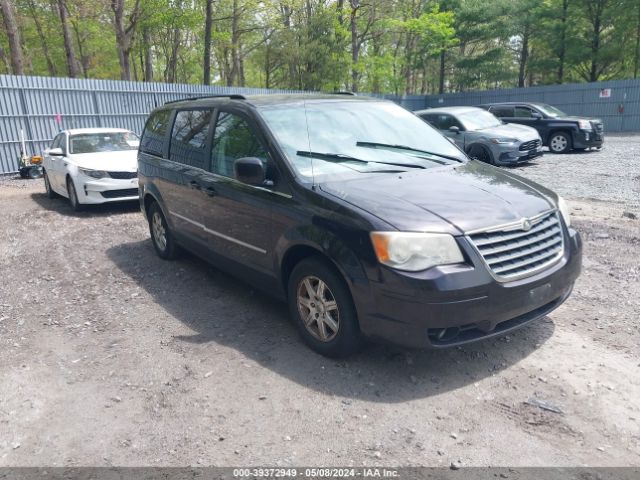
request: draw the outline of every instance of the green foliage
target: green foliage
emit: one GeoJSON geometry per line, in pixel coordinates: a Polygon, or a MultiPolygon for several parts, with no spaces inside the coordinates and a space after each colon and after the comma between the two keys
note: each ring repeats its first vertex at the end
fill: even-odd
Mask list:
{"type": "MultiPolygon", "coordinates": [[[[638,40],[640,36],[640,3],[636,0],[367,0],[217,0],[213,2],[211,65],[214,84],[333,91],[355,87],[360,91],[403,93],[435,93],[442,83],[444,91],[453,91],[516,86],[519,80],[526,85],[625,78],[640,74],[638,40]]],[[[131,22],[132,44],[130,56],[132,79],[195,83],[202,82],[206,0],[139,0],[140,12],[136,18],[131,15],[137,0],[125,0],[126,22],[131,22]]],[[[111,0],[63,0],[68,12],[75,51],[82,75],[94,78],[120,78],[121,73],[111,0]]],[[[15,0],[28,74],[64,76],[68,71],[57,0],[15,0]]],[[[0,73],[9,73],[9,52],[4,24],[0,29],[0,73]]]]}

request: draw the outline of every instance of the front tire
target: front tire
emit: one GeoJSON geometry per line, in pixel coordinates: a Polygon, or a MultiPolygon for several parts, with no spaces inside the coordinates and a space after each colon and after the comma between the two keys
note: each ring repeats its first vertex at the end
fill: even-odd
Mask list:
{"type": "Polygon", "coordinates": [[[491,154],[487,149],[480,145],[473,145],[469,150],[468,155],[469,157],[488,164],[497,165],[493,158],[491,154]]]}
{"type": "Polygon", "coordinates": [[[304,260],[297,264],[290,275],[288,285],[288,301],[290,313],[305,343],[313,350],[322,355],[333,358],[345,357],[358,352],[364,343],[359,328],[356,312],[350,292],[344,280],[336,270],[321,259],[312,257],[304,260]]]}
{"type": "Polygon", "coordinates": [[[159,257],[166,260],[172,260],[177,257],[178,249],[165,217],[157,202],[153,202],[149,208],[148,218],[150,233],[153,245],[156,252],[159,257]]]}
{"type": "Polygon", "coordinates": [[[567,133],[563,132],[557,132],[552,134],[549,140],[549,148],[551,152],[558,154],[562,154],[568,152],[571,148],[571,141],[570,137],[567,133]]]}
{"type": "Polygon", "coordinates": [[[46,195],[49,199],[53,199],[58,197],[58,194],[52,189],[48,175],[46,171],[47,170],[43,171],[43,175],[46,193],[46,195]]]}
{"type": "Polygon", "coordinates": [[[67,184],[67,191],[70,205],[73,211],[78,212],[83,211],[84,205],[79,202],[76,190],[75,185],[71,177],[67,177],[66,186],[67,184]]]}

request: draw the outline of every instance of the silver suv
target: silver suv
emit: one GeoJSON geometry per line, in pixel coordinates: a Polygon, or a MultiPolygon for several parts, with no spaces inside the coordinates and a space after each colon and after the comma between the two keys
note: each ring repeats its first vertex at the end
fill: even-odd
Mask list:
{"type": "Polygon", "coordinates": [[[472,158],[495,165],[513,165],[526,162],[543,155],[541,137],[534,128],[515,124],[506,124],[492,114],[482,109],[474,107],[444,107],[413,112],[450,138],[472,158]]]}

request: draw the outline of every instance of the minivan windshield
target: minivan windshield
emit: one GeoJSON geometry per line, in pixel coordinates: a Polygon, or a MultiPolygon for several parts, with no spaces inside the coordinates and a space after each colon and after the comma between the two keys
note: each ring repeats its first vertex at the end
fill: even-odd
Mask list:
{"type": "Polygon", "coordinates": [[[467,111],[456,115],[467,131],[473,131],[496,127],[502,125],[502,121],[489,112],[478,108],[471,111],[467,111]]]}
{"type": "Polygon", "coordinates": [[[400,106],[387,101],[323,101],[308,100],[287,104],[263,106],[259,108],[261,115],[284,151],[290,163],[299,175],[323,181],[371,173],[387,173],[429,168],[466,161],[465,155],[447,139],[426,123],[400,106]]]}
{"type": "Polygon", "coordinates": [[[117,151],[132,150],[137,150],[139,143],[139,138],[134,132],[102,132],[96,133],[77,134],[69,137],[70,154],[80,154],[117,151]]]}
{"type": "Polygon", "coordinates": [[[554,118],[567,116],[566,113],[557,108],[547,104],[536,104],[536,107],[548,116],[554,118]]]}

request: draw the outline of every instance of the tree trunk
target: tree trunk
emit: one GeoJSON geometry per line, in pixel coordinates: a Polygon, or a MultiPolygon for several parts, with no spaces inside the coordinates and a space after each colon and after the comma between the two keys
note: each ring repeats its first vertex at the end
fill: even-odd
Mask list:
{"type": "Polygon", "coordinates": [[[116,37],[117,48],[122,80],[131,80],[131,70],[130,55],[140,12],[140,0],[136,0],[132,11],[129,17],[128,25],[126,27],[124,22],[125,10],[125,0],[111,0],[111,8],[114,13],[114,26],[116,37]]]}
{"type": "Polygon", "coordinates": [[[204,67],[203,82],[206,85],[210,85],[211,81],[211,48],[212,28],[213,18],[212,20],[213,0],[206,0],[205,28],[204,41],[204,56],[203,63],[204,67]]]}
{"type": "Polygon", "coordinates": [[[357,68],[358,68],[357,64],[359,59],[359,51],[360,47],[358,41],[357,16],[358,10],[360,5],[358,0],[351,0],[350,28],[351,32],[352,68],[351,75],[351,89],[354,93],[358,91],[358,82],[359,76],[357,68]]]}
{"type": "Polygon", "coordinates": [[[439,95],[444,93],[445,78],[445,69],[446,51],[443,49],[440,54],[439,80],[439,86],[438,91],[439,95]]]}
{"type": "Polygon", "coordinates": [[[29,1],[28,5],[31,16],[34,22],[34,26],[36,27],[36,31],[40,40],[42,47],[43,52],[47,65],[48,72],[50,76],[57,76],[57,70],[53,61],[50,54],[49,49],[48,41],[43,31],[41,22],[39,20],[39,15],[36,9],[33,1],[29,1]]]}
{"type": "Polygon", "coordinates": [[[566,37],[567,27],[568,5],[568,0],[563,0],[562,7],[561,23],[560,42],[558,56],[559,61],[558,72],[558,83],[562,84],[564,79],[564,71],[566,52],[566,37]]]}
{"type": "Polygon", "coordinates": [[[523,88],[526,82],[526,67],[528,59],[529,53],[529,45],[530,27],[528,23],[525,23],[524,30],[522,40],[522,45],[520,55],[519,64],[518,87],[523,88]]]}
{"type": "Polygon", "coordinates": [[[638,78],[640,58],[640,2],[638,5],[638,12],[636,28],[636,42],[635,46],[634,65],[634,73],[633,77],[634,79],[638,78]]]}
{"type": "Polygon", "coordinates": [[[62,29],[64,45],[66,59],[68,72],[69,77],[74,78],[80,76],[80,68],[76,57],[75,48],[69,24],[68,11],[64,0],[58,0],[57,2],[59,18],[60,18],[62,29]]]}
{"type": "Polygon", "coordinates": [[[8,40],[10,53],[12,72],[15,75],[24,75],[24,58],[22,48],[20,32],[16,17],[15,8],[11,0],[0,0],[0,7],[3,17],[8,40]]]}
{"type": "Polygon", "coordinates": [[[151,46],[151,41],[148,27],[143,28],[143,39],[144,61],[144,82],[153,82],[153,66],[151,46]]]}
{"type": "Polygon", "coordinates": [[[597,82],[599,75],[598,68],[599,60],[601,32],[602,9],[600,5],[596,5],[595,15],[592,20],[593,29],[591,47],[591,65],[589,77],[589,82],[597,82]]]}

